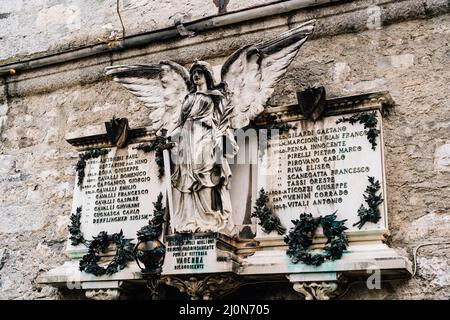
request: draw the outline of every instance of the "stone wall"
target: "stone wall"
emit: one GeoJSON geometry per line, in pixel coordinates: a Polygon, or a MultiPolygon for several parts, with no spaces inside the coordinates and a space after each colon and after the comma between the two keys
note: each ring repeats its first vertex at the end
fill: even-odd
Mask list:
{"type": "MultiPolygon", "coordinates": [[[[97,42],[107,38],[112,35],[121,36],[123,30],[117,10],[117,2],[119,6],[119,12],[124,24],[126,36],[127,35],[173,26],[176,20],[190,21],[218,14],[218,9],[212,0],[182,0],[178,1],[168,0],[101,0],[1,0],[0,5],[0,45],[2,49],[0,53],[0,61],[6,61],[13,57],[30,55],[48,51],[57,51],[83,45],[87,42],[97,42]]],[[[248,0],[244,1],[230,1],[226,11],[230,12],[268,3],[279,2],[274,0],[248,0]]]]}
{"type": "MultiPolygon", "coordinates": [[[[21,73],[0,83],[0,299],[62,299],[73,296],[68,291],[36,286],[35,279],[40,273],[60,265],[68,258],[64,255],[75,175],[76,152],[63,138],[70,132],[97,127],[113,116],[129,118],[131,128],[147,125],[147,108],[102,74],[104,67],[113,64],[141,63],[171,59],[187,65],[195,58],[204,59],[219,65],[227,55],[240,46],[269,37],[311,17],[318,18],[317,33],[304,46],[276,90],[270,105],[276,106],[296,103],[295,92],[312,85],[325,85],[329,98],[388,89],[397,105],[384,120],[384,133],[388,195],[389,222],[391,233],[390,244],[412,260],[412,249],[422,243],[448,241],[450,234],[450,121],[448,84],[450,80],[449,9],[447,1],[382,1],[359,1],[349,1],[321,7],[301,10],[287,14],[201,33],[192,38],[178,38],[136,49],[93,57],[21,73]]],[[[60,14],[71,13],[72,1],[11,1],[0,3],[0,59],[11,62],[21,56],[96,41],[92,30],[103,31],[105,25],[119,26],[115,12],[115,1],[89,1],[91,6],[80,5],[83,21],[78,29],[72,31],[60,14]]],[[[345,297],[349,299],[448,299],[450,295],[450,249],[443,246],[423,247],[419,253],[417,277],[410,280],[383,283],[381,290],[368,290],[363,283],[352,286],[345,297]]],[[[200,1],[139,1],[123,0],[123,19],[131,34],[163,27],[177,12],[190,12],[193,19],[217,12],[215,5],[199,5],[200,1]],[[164,3],[179,3],[167,12],[164,3]]],[[[279,292],[268,292],[266,297],[296,297],[281,286],[279,292]]],[[[228,8],[243,9],[232,0],[228,8]]],[[[261,1],[245,1],[250,6],[261,1]]]]}

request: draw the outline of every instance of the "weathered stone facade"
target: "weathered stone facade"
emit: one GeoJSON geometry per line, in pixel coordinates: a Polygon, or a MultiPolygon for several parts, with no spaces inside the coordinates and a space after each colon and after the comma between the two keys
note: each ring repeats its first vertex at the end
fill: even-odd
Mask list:
{"type": "MultiPolygon", "coordinates": [[[[450,241],[450,121],[448,84],[450,80],[450,7],[447,0],[363,1],[336,1],[317,7],[311,7],[202,32],[193,37],[179,37],[149,44],[143,47],[88,57],[83,59],[21,72],[0,81],[0,299],[62,299],[74,296],[72,291],[37,285],[34,280],[41,273],[57,266],[67,259],[64,254],[73,192],[77,154],[64,138],[68,133],[98,127],[113,116],[129,118],[131,128],[147,125],[146,108],[104,75],[104,67],[114,64],[146,63],[168,59],[188,65],[196,58],[218,65],[235,49],[283,31],[299,22],[314,18],[319,20],[315,34],[302,49],[276,90],[270,105],[278,106],[296,103],[295,92],[313,85],[325,85],[329,97],[388,90],[397,104],[384,121],[384,132],[390,237],[389,244],[411,259],[414,247],[424,243],[450,241]]],[[[45,54],[96,42],[96,38],[113,30],[122,31],[115,9],[115,0],[74,5],[75,1],[9,1],[0,3],[0,64],[14,62],[24,56],[38,57],[45,54]]],[[[422,248],[419,252],[417,275],[412,279],[382,283],[381,290],[368,290],[364,283],[351,286],[344,299],[450,299],[450,248],[440,244],[422,248]]],[[[120,4],[127,35],[173,26],[175,15],[180,14],[190,21],[218,13],[213,1],[141,1],[121,0],[120,4]]],[[[278,297],[296,298],[295,292],[280,285],[263,297],[278,297]]],[[[227,11],[243,10],[256,4],[268,4],[275,1],[248,1],[244,4],[231,0],[227,11]]],[[[233,297],[244,298],[250,287],[234,293],[233,297]]]]}

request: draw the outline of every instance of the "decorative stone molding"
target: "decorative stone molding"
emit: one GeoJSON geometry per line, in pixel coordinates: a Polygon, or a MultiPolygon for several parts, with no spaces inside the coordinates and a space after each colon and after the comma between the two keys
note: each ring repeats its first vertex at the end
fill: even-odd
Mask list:
{"type": "Polygon", "coordinates": [[[293,289],[305,297],[305,300],[329,300],[334,297],[338,295],[338,284],[335,282],[309,282],[311,283],[305,282],[297,282],[293,284],[293,289]]]}
{"type": "Polygon", "coordinates": [[[160,296],[158,288],[162,281],[160,276],[159,274],[155,274],[147,277],[146,286],[149,289],[150,293],[151,300],[160,300],[160,296]]]}
{"type": "MultiPolygon", "coordinates": [[[[388,91],[382,91],[381,92],[377,92],[341,97],[327,99],[325,102],[325,110],[322,116],[331,116],[344,114],[348,113],[363,112],[378,110],[380,111],[382,115],[388,114],[390,109],[396,104],[388,91]]],[[[267,108],[255,121],[257,125],[265,125],[269,120],[272,122],[282,122],[304,120],[308,119],[302,115],[298,104],[293,105],[289,105],[267,108]]]]}
{"type": "Polygon", "coordinates": [[[172,276],[166,276],[161,279],[167,285],[173,286],[179,289],[180,292],[188,294],[191,298],[191,300],[210,300],[220,296],[237,288],[243,283],[234,276],[230,274],[213,274],[202,278],[198,277],[191,277],[184,279],[172,276]]]}
{"type": "Polygon", "coordinates": [[[329,300],[334,298],[341,294],[348,283],[348,278],[341,273],[331,272],[329,273],[318,273],[292,274],[287,277],[293,284],[293,289],[297,292],[304,296],[305,300],[329,300]]]}
{"type": "MultiPolygon", "coordinates": [[[[87,133],[81,132],[70,133],[65,137],[67,142],[77,148],[78,151],[88,150],[94,148],[104,148],[113,147],[116,145],[110,142],[108,135],[105,131],[103,127],[100,127],[95,130],[93,129],[85,132],[87,133]],[[78,137],[81,135],[86,135],[82,137],[78,137]]],[[[127,131],[127,143],[133,143],[146,142],[152,140],[147,137],[156,135],[153,129],[145,127],[140,128],[132,129],[127,131]]]]}
{"type": "Polygon", "coordinates": [[[94,289],[90,290],[86,290],[85,292],[85,296],[89,299],[96,300],[118,300],[120,296],[121,291],[118,289],[94,289]]]}

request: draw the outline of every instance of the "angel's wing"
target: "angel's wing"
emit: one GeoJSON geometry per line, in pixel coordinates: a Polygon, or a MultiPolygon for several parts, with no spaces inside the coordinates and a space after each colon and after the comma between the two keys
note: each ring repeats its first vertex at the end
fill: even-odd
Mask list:
{"type": "Polygon", "coordinates": [[[254,45],[244,47],[238,50],[229,57],[222,67],[221,73],[222,81],[228,85],[228,89],[231,95],[233,110],[230,116],[231,126],[234,128],[241,128],[246,126],[262,112],[268,100],[272,95],[275,85],[281,78],[303,44],[314,29],[314,20],[305,23],[278,36],[277,38],[254,45]]]}
{"type": "Polygon", "coordinates": [[[114,80],[120,83],[141,101],[150,109],[149,117],[151,122],[151,126],[154,130],[166,129],[170,132],[178,121],[183,101],[189,90],[189,73],[183,66],[171,61],[165,61],[158,64],[146,65],[112,66],[105,69],[107,75],[114,75],[114,80]]]}

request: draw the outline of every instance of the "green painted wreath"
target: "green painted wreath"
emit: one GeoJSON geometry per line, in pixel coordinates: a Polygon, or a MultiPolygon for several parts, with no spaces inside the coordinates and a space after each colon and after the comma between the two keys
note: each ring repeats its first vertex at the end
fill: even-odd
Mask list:
{"type": "Polygon", "coordinates": [[[93,238],[93,239],[89,244],[89,250],[87,254],[83,256],[79,264],[79,270],[99,276],[106,274],[109,275],[113,274],[125,268],[127,265],[128,260],[134,259],[132,251],[134,246],[131,241],[125,238],[122,231],[109,235],[104,231],[100,232],[98,236],[93,238]],[[116,252],[114,257],[106,267],[103,267],[98,264],[100,258],[99,254],[105,251],[109,246],[112,241],[116,246],[116,252]]]}
{"type": "Polygon", "coordinates": [[[327,260],[337,260],[341,258],[344,251],[347,247],[348,241],[344,231],[348,229],[344,224],[346,220],[336,221],[336,212],[332,214],[317,218],[313,218],[311,214],[304,213],[300,215],[300,219],[296,220],[292,220],[294,226],[284,240],[288,245],[287,255],[291,257],[291,261],[294,263],[302,262],[308,265],[318,266],[327,260]],[[324,234],[327,238],[326,246],[323,249],[325,254],[313,254],[307,251],[312,244],[315,231],[320,224],[322,226],[324,234]]]}

